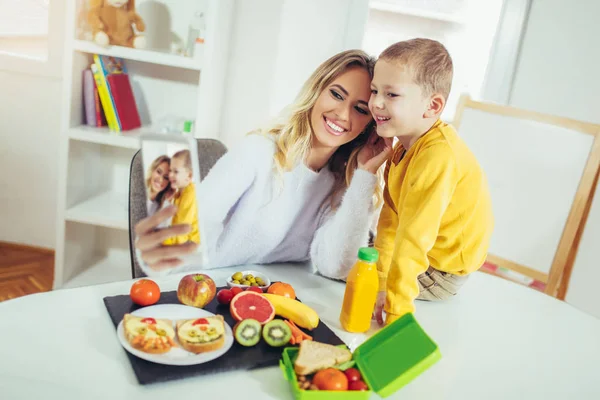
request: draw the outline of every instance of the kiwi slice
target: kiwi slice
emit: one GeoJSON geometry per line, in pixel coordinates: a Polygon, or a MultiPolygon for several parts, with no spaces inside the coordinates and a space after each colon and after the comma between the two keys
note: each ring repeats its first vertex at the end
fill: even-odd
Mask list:
{"type": "Polygon", "coordinates": [[[263,339],[267,342],[266,343],[273,347],[278,347],[283,346],[289,342],[291,338],[292,334],[290,327],[282,320],[276,319],[271,321],[264,325],[262,332],[263,339]]]}
{"type": "Polygon", "coordinates": [[[245,319],[240,321],[235,325],[233,330],[236,341],[241,345],[246,347],[250,347],[255,345],[259,342],[261,335],[261,324],[257,320],[253,319],[245,319]]]}

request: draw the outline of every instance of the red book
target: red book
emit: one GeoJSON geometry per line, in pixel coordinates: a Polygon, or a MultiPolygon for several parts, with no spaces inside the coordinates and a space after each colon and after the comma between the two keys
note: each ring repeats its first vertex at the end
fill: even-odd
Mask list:
{"type": "Polygon", "coordinates": [[[111,74],[107,76],[108,85],[110,86],[110,92],[114,102],[116,112],[120,121],[122,131],[132,130],[141,127],[141,122],[132,88],[130,83],[128,74],[124,73],[119,74],[111,74]]]}
{"type": "Polygon", "coordinates": [[[124,59],[110,56],[98,56],[96,61],[105,77],[118,123],[121,131],[127,131],[141,127],[141,122],[124,59]]]}

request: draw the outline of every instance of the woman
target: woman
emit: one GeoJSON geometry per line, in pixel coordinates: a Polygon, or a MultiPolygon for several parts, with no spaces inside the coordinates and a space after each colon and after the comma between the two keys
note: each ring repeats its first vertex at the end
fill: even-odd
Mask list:
{"type": "MultiPolygon", "coordinates": [[[[312,260],[314,266],[322,275],[333,278],[345,278],[356,258],[358,248],[367,244],[369,228],[376,199],[381,198],[376,172],[391,153],[391,143],[376,136],[368,107],[373,61],[365,52],[352,50],[337,54],[321,64],[304,85],[295,102],[281,121],[247,136],[217,162],[200,186],[200,220],[205,236],[210,268],[256,263],[295,262],[312,260]]],[[[136,246],[145,272],[151,276],[162,270],[181,272],[189,267],[172,269],[182,264],[180,257],[195,251],[196,245],[190,244],[168,247],[159,246],[164,239],[188,231],[190,226],[175,226],[162,230],[155,229],[163,219],[173,216],[174,210],[164,209],[136,225],[137,242],[136,246]]]]}
{"type": "Polygon", "coordinates": [[[170,167],[170,157],[163,155],[156,158],[149,167],[146,175],[147,205],[148,215],[151,216],[161,209],[166,199],[168,198],[172,191],[170,187],[169,177],[170,167]]]}

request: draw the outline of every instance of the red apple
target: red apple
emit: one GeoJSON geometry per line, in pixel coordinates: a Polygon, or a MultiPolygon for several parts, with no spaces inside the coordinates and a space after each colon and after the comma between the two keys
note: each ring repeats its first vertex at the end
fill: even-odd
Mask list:
{"type": "Polygon", "coordinates": [[[177,297],[182,304],[199,308],[203,308],[213,300],[216,294],[216,284],[208,275],[198,273],[187,275],[182,278],[179,284],[177,292],[177,297]]]}

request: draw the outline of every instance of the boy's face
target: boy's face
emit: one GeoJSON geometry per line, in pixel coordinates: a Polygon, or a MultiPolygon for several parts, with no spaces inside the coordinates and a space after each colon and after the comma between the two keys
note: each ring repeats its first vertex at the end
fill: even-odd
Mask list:
{"type": "Polygon", "coordinates": [[[172,158],[171,162],[170,167],[169,179],[171,184],[172,189],[182,189],[186,187],[190,184],[192,179],[192,174],[190,170],[184,166],[184,161],[178,158],[172,158]]]}
{"type": "Polygon", "coordinates": [[[371,85],[371,94],[369,102],[369,108],[377,124],[377,134],[382,137],[417,136],[422,134],[424,115],[428,107],[429,99],[423,95],[421,87],[414,82],[411,71],[405,66],[396,63],[378,59],[375,66],[373,79],[371,85]]]}

